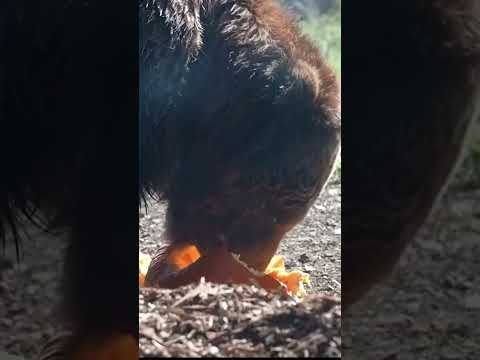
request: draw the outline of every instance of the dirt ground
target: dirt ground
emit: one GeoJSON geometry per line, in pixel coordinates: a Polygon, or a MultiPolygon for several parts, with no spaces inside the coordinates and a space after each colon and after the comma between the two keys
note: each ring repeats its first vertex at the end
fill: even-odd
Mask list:
{"type": "Polygon", "coordinates": [[[15,250],[11,245],[6,248],[9,261],[0,272],[0,352],[5,351],[13,355],[19,355],[31,360],[35,356],[46,341],[61,329],[60,323],[57,316],[57,306],[59,302],[59,287],[61,276],[63,255],[65,248],[65,242],[60,238],[51,237],[33,230],[30,234],[31,239],[25,239],[23,245],[23,258],[21,263],[16,263],[15,256],[15,250]]]}
{"type": "Polygon", "coordinates": [[[140,356],[171,357],[301,357],[340,358],[341,340],[341,308],[339,299],[327,298],[321,295],[310,295],[299,303],[284,294],[267,291],[252,285],[220,285],[199,281],[201,282],[172,290],[145,288],[140,289],[139,308],[140,356]]]}

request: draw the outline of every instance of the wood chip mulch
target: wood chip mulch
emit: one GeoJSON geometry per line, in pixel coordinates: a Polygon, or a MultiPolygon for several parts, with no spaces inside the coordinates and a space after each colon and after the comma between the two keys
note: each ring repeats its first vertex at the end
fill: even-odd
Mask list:
{"type": "Polygon", "coordinates": [[[327,357],[340,357],[341,337],[340,333],[341,321],[341,308],[339,300],[319,295],[312,295],[299,302],[292,298],[282,294],[269,292],[255,286],[239,285],[219,285],[201,281],[199,283],[172,290],[164,290],[144,288],[140,290],[139,299],[140,316],[139,320],[140,338],[140,356],[177,357],[327,357]]]}

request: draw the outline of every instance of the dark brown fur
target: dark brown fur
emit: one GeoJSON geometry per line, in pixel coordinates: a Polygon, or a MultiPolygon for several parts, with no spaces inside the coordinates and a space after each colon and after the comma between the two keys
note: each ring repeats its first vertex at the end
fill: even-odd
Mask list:
{"type": "Polygon", "coordinates": [[[346,45],[342,54],[346,73],[343,84],[344,98],[347,99],[344,114],[349,120],[344,133],[345,149],[344,154],[342,214],[342,303],[347,306],[361,298],[372,286],[390,273],[405,248],[427,216],[446,183],[461,154],[469,126],[480,112],[480,11],[477,1],[431,1],[375,2],[351,4],[344,19],[346,45]]]}
{"type": "Polygon", "coordinates": [[[65,263],[64,291],[66,320],[71,321],[77,336],[95,337],[123,331],[137,335],[137,313],[136,278],[138,240],[137,225],[137,143],[132,137],[136,134],[137,94],[136,18],[130,16],[131,22],[122,17],[124,8],[120,5],[112,12],[107,1],[101,4],[58,0],[45,3],[40,1],[4,1],[0,7],[0,161],[2,168],[0,187],[0,237],[2,241],[14,240],[19,243],[26,227],[25,217],[37,226],[53,231],[66,230],[69,234],[69,246],[65,263]]]}
{"type": "Polygon", "coordinates": [[[146,188],[168,202],[166,240],[171,244],[153,264],[146,283],[157,283],[162,261],[172,249],[194,242],[204,254],[218,242],[225,242],[231,251],[239,253],[244,261],[259,269],[265,268],[285,233],[302,220],[330,175],[339,148],[340,134],[340,90],[335,76],[312,43],[298,31],[297,26],[276,1],[229,0],[213,1],[148,1],[140,12],[146,18],[153,13],[152,22],[141,30],[142,40],[140,91],[149,113],[141,113],[141,120],[141,180],[146,188]],[[167,49],[161,34],[152,30],[166,24],[179,39],[172,51],[167,49]],[[187,6],[192,16],[171,20],[169,8],[187,6]],[[158,64],[170,66],[169,78],[152,70],[158,64]],[[155,83],[171,85],[172,92],[155,93],[155,83]],[[157,155],[152,155],[148,140],[158,145],[157,155]],[[183,62],[172,62],[170,56],[182,55],[183,62]],[[178,72],[178,66],[185,66],[185,71],[178,72]],[[157,56],[146,56],[157,51],[157,56]],[[172,109],[166,111],[165,103],[172,109]]]}

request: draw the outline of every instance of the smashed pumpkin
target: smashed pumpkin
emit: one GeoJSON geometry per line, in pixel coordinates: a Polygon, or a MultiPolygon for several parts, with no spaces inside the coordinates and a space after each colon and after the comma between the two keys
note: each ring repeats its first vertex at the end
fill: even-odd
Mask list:
{"type": "MultiPolygon", "coordinates": [[[[309,275],[300,271],[286,271],[284,257],[276,254],[271,260],[266,270],[262,273],[250,268],[240,260],[238,256],[220,247],[211,252],[208,256],[201,256],[195,246],[191,245],[180,250],[169,256],[169,261],[173,260],[178,269],[182,269],[179,274],[170,280],[166,280],[160,287],[175,288],[192,282],[199,281],[202,276],[208,281],[219,283],[255,283],[268,290],[282,289],[291,295],[301,298],[306,295],[305,284],[311,285],[309,275]]],[[[143,286],[145,277],[152,259],[147,255],[140,253],[139,262],[139,280],[140,286],[143,286]]]]}

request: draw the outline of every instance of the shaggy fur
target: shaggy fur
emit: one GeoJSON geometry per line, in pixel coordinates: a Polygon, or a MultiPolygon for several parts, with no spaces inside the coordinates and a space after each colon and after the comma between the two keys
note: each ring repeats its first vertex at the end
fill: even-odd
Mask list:
{"type": "Polygon", "coordinates": [[[157,283],[162,261],[174,248],[193,243],[205,254],[220,241],[250,265],[263,270],[274,253],[283,235],[303,218],[325,184],[331,172],[339,148],[340,134],[340,100],[339,87],[335,76],[312,43],[300,33],[296,25],[277,2],[272,0],[142,1],[140,8],[140,104],[140,180],[146,191],[168,202],[166,241],[170,244],[153,264],[146,281],[151,284],[157,283]]]}

